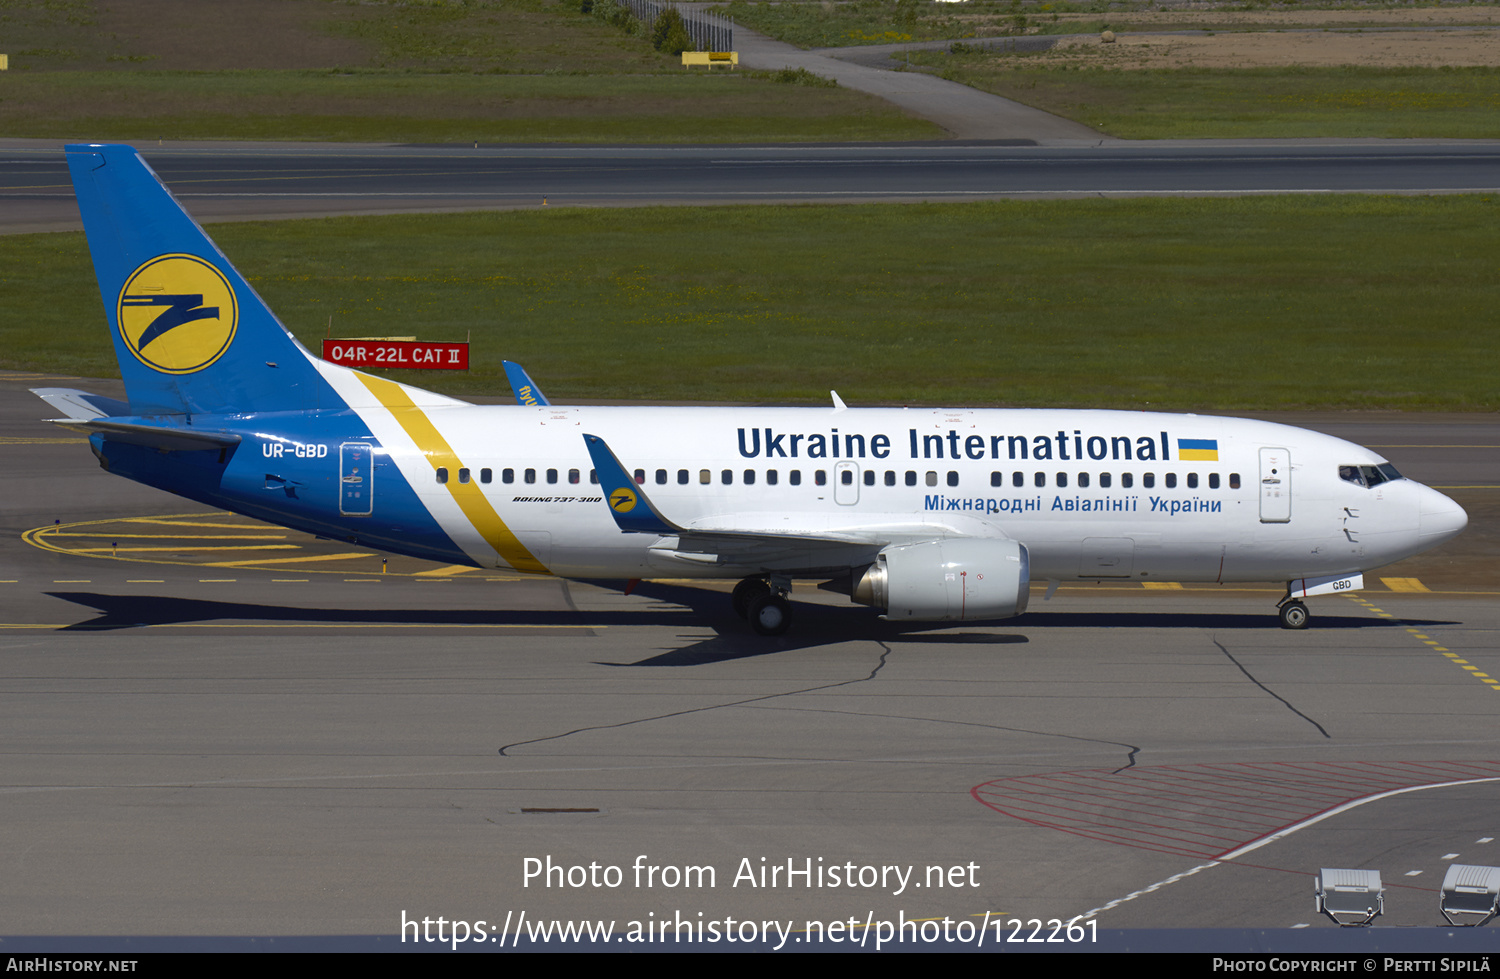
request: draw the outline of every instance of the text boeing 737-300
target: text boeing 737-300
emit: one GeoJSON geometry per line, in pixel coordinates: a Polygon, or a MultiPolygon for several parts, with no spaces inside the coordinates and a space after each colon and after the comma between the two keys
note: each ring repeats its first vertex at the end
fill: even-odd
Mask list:
{"type": "Polygon", "coordinates": [[[1337,438],[1269,422],[1195,415],[1080,410],[850,409],[835,394],[831,408],[582,407],[551,404],[518,366],[508,365],[519,404],[481,407],[325,362],[295,340],[131,147],[77,144],[66,152],[128,398],[125,403],[63,388],[37,391],[83,432],[106,470],[199,502],[307,532],[436,561],[564,577],[637,579],[655,576],[738,579],[732,603],[762,635],[786,631],[792,579],[812,577],[897,621],[997,620],[1024,612],[1031,580],[1286,581],[1279,617],[1289,629],[1307,625],[1307,596],[1359,589],[1363,572],[1427,550],[1460,533],[1468,518],[1452,499],[1402,476],[1378,453],[1337,438]]]}

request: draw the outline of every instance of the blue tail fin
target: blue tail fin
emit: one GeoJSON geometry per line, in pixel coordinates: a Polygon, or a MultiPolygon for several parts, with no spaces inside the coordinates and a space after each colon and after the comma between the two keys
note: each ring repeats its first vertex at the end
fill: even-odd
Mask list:
{"type": "Polygon", "coordinates": [[[69,145],[65,150],[131,411],[139,415],[248,412],[342,407],[343,403],[315,369],[307,351],[285,328],[131,146],[120,145],[69,145]]]}
{"type": "Polygon", "coordinates": [[[518,405],[547,406],[551,404],[539,388],[519,364],[506,360],[503,365],[518,405]]]}

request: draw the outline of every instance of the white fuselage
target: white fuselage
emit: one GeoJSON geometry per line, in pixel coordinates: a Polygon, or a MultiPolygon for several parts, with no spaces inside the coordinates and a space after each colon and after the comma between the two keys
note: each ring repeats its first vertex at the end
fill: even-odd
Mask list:
{"type": "Polygon", "coordinates": [[[1285,580],[1365,571],[1419,552],[1456,534],[1467,518],[1452,500],[1411,480],[1396,478],[1371,486],[1341,478],[1340,468],[1386,464],[1376,453],[1344,440],[1270,422],[1210,416],[1081,410],[1014,410],[471,406],[403,387],[413,406],[387,405],[344,377],[333,380],[438,524],[482,567],[508,564],[454,497],[459,479],[478,489],[508,530],[552,573],[572,577],[735,577],[759,571],[823,573],[868,562],[882,546],[953,537],[1010,538],[1030,549],[1032,579],[1118,579],[1200,581],[1285,580]],[[680,551],[669,537],[620,531],[592,480],[584,432],[603,437],[658,510],[680,528],[702,533],[847,536],[848,554],[765,549],[752,558],[680,551]],[[400,421],[416,410],[430,423],[431,433],[400,421]],[[434,452],[431,431],[451,450],[434,452]]]}

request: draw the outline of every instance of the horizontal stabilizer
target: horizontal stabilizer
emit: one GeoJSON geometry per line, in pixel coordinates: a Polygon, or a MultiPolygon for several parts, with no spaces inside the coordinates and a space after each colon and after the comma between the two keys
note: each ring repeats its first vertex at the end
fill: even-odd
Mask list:
{"type": "Polygon", "coordinates": [[[168,426],[100,419],[91,420],[53,419],[53,423],[69,429],[87,434],[101,433],[111,441],[137,445],[169,451],[199,451],[235,447],[241,442],[241,436],[233,433],[202,430],[181,426],[168,426]]]}
{"type": "Polygon", "coordinates": [[[41,388],[30,390],[53,408],[63,413],[66,421],[86,421],[102,417],[131,415],[129,405],[125,402],[79,390],[63,388],[41,388]]]}

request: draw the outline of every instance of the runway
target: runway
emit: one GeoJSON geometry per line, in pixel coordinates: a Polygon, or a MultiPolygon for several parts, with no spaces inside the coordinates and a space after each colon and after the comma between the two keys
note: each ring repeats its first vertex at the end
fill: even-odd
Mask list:
{"type": "MultiPolygon", "coordinates": [[[[1311,193],[1430,193],[1490,192],[1500,188],[1500,141],[1170,141],[1055,147],[984,143],[734,146],[299,146],[272,144],[180,144],[138,147],[194,216],[203,221],[267,219],[332,215],[569,206],[945,201],[951,202],[1017,197],[1311,193]]],[[[60,144],[31,140],[0,140],[0,232],[17,233],[80,228],[60,144]]]]}
{"type": "MultiPolygon", "coordinates": [[[[1406,942],[1440,935],[1436,891],[1448,863],[1498,864],[1500,612],[1492,579],[1464,571],[1468,535],[1493,532],[1484,510],[1452,554],[1367,575],[1366,593],[1315,601],[1313,629],[1283,632],[1272,614],[1277,589],[1067,587],[1020,618],[983,627],[897,629],[837,597],[799,588],[796,632],[778,641],[751,636],[717,589],[649,582],[627,597],[617,583],[570,583],[344,557],[314,541],[270,553],[190,550],[281,545],[241,518],[228,519],[101,472],[84,444],[39,421],[48,411],[25,387],[75,384],[117,396],[108,383],[9,375],[0,378],[0,487],[6,500],[0,576],[0,717],[4,718],[5,931],[13,935],[398,935],[403,917],[486,923],[494,934],[549,920],[795,922],[786,943],[813,946],[813,923],[907,919],[1090,919],[1149,944],[1156,928],[1300,929],[1341,936],[1312,912],[1311,875],[1321,867],[1379,867],[1388,887],[1385,919],[1406,942]],[[52,550],[21,538],[53,527],[52,550]]],[[[1343,415],[1320,420],[1375,445],[1410,476],[1444,486],[1471,509],[1496,493],[1497,420],[1343,415]]]]}

